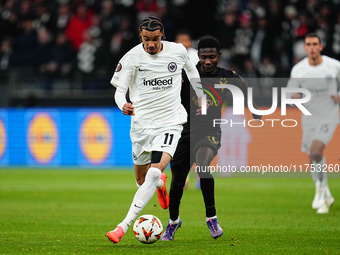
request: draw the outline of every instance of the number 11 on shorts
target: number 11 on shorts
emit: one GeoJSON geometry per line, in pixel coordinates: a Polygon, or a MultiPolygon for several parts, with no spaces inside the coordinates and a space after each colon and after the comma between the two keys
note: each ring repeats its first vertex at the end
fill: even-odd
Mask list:
{"type": "Polygon", "coordinates": [[[165,145],[171,145],[172,143],[174,134],[165,133],[165,137],[164,142],[165,145]],[[168,139],[169,139],[169,143],[168,144],[168,139]],[[170,137],[170,140],[169,138],[170,137]]]}

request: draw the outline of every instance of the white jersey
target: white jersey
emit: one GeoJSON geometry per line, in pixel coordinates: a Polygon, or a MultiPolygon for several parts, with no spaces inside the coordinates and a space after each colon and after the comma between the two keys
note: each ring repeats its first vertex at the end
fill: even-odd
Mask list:
{"type": "Polygon", "coordinates": [[[321,122],[334,123],[339,123],[339,104],[335,103],[331,97],[331,95],[337,95],[337,78],[340,74],[340,63],[339,61],[323,55],[322,58],[322,63],[316,66],[309,65],[308,58],[305,58],[294,66],[291,72],[291,79],[289,80],[288,87],[295,87],[306,88],[311,93],[311,97],[310,101],[304,104],[305,108],[313,115],[309,116],[302,115],[302,123],[304,127],[309,125],[314,126],[321,122]]]}
{"type": "Polygon", "coordinates": [[[187,114],[181,102],[180,94],[182,83],[182,69],[197,73],[197,79],[199,75],[195,67],[190,61],[187,51],[182,44],[164,41],[162,41],[163,45],[163,49],[158,53],[154,55],[149,54],[143,49],[143,45],[139,44],[126,53],[120,61],[114,74],[111,80],[111,84],[117,87],[128,88],[130,99],[133,105],[135,114],[131,120],[131,127],[136,128],[155,128],[173,125],[184,124],[187,120],[187,114]]]}

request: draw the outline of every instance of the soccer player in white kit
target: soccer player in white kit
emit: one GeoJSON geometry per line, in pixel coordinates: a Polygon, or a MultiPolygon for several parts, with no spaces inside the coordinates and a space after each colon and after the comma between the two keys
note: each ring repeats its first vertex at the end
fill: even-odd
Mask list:
{"type": "Polygon", "coordinates": [[[183,45],[160,40],[164,37],[164,29],[161,20],[156,17],[149,17],[142,21],[139,28],[141,43],[136,46],[126,53],[120,61],[111,80],[111,84],[116,87],[115,100],[118,106],[125,115],[131,115],[131,129],[130,134],[132,143],[133,157],[136,180],[138,188],[126,217],[113,231],[109,231],[106,236],[114,243],[118,243],[126,232],[128,228],[152,197],[157,187],[158,199],[163,209],[167,209],[169,205],[169,198],[165,189],[165,183],[166,177],[163,171],[170,161],[176,149],[178,141],[181,135],[182,126],[187,120],[187,114],[181,102],[180,94],[182,82],[182,69],[185,70],[198,96],[202,96],[201,86],[197,69],[190,61],[188,54],[183,45]],[[128,88],[131,104],[126,101],[126,95],[128,88]]]}
{"type": "MultiPolygon", "coordinates": [[[[317,213],[321,214],[328,213],[330,206],[335,202],[328,186],[326,169],[327,169],[326,161],[323,155],[325,147],[331,139],[336,128],[339,122],[339,108],[340,98],[337,87],[337,78],[340,74],[340,61],[320,54],[323,48],[319,37],[315,34],[308,34],[305,38],[304,45],[304,49],[308,56],[294,66],[291,72],[291,79],[289,80],[288,87],[299,87],[307,89],[311,94],[311,99],[304,105],[312,115],[302,115],[302,127],[303,131],[302,144],[302,151],[308,153],[311,165],[310,169],[315,185],[316,190],[312,205],[312,209],[317,209],[317,213]]],[[[291,98],[301,98],[301,94],[296,93],[291,98]]]]}

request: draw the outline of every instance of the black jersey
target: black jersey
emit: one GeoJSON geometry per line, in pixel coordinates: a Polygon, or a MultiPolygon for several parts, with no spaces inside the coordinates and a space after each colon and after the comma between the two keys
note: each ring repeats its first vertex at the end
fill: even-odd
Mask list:
{"type": "Polygon", "coordinates": [[[202,87],[207,98],[207,102],[208,106],[206,115],[196,115],[196,111],[198,107],[198,99],[195,93],[191,93],[190,100],[190,114],[189,118],[190,120],[191,130],[211,130],[220,131],[220,125],[218,124],[214,126],[213,119],[221,119],[221,114],[222,106],[232,106],[233,101],[231,93],[228,89],[219,89],[215,88],[215,84],[231,84],[239,87],[242,91],[245,96],[247,92],[247,83],[238,74],[233,71],[218,67],[216,67],[216,71],[213,73],[205,73],[201,71],[200,62],[195,66],[199,71],[202,83],[202,87]]]}

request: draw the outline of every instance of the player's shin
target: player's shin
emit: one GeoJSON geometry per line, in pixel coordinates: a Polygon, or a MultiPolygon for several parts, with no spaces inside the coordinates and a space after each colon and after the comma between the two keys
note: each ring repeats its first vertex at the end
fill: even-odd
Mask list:
{"type": "Polygon", "coordinates": [[[319,174],[319,175],[321,182],[321,188],[328,188],[327,171],[325,171],[326,161],[324,157],[323,157],[319,163],[320,164],[320,168],[317,169],[320,169],[319,174]]]}
{"type": "Polygon", "coordinates": [[[154,194],[160,177],[161,175],[161,170],[157,168],[153,167],[151,167],[148,171],[145,177],[145,181],[136,192],[128,213],[122,223],[118,224],[123,228],[125,234],[128,228],[135,219],[145,206],[150,200],[154,194]]]}
{"type": "Polygon", "coordinates": [[[320,189],[321,188],[322,174],[320,170],[319,172],[319,168],[321,171],[322,167],[322,166],[324,159],[323,157],[318,163],[316,160],[312,160],[311,164],[312,162],[313,167],[311,171],[311,173],[313,180],[314,181],[316,190],[320,189]]]}

